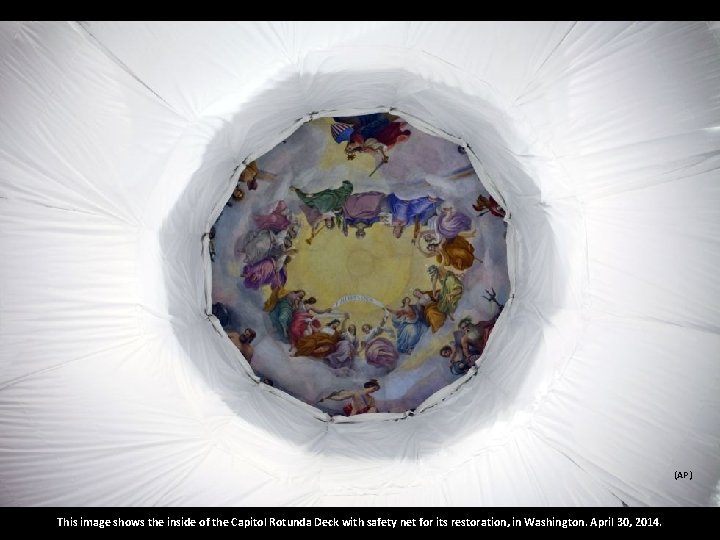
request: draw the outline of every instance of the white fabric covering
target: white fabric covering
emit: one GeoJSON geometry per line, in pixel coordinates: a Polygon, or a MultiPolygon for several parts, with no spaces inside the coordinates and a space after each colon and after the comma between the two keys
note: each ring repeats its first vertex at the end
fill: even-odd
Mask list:
{"type": "Polygon", "coordinates": [[[256,23],[2,23],[0,32],[0,505],[593,505],[717,505],[720,476],[720,166],[720,43],[717,23],[476,23],[256,23]],[[266,152],[311,113],[367,112],[391,107],[470,145],[479,174],[511,213],[508,237],[515,297],[494,332],[478,374],[443,401],[398,422],[374,414],[371,421],[326,421],[310,407],[255,382],[241,366],[231,342],[216,332],[206,316],[206,276],[201,241],[242,160],[266,152]],[[675,481],[675,470],[693,470],[693,480],[675,481]]]}

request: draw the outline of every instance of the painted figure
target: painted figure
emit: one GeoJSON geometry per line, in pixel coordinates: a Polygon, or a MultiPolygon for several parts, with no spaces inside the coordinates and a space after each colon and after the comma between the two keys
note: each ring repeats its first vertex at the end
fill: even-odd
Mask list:
{"type": "Polygon", "coordinates": [[[277,176],[273,174],[258,168],[257,161],[253,161],[247,165],[241,173],[238,182],[238,188],[240,187],[240,183],[245,183],[249,190],[257,190],[257,179],[266,180],[272,180],[277,176]]]}
{"type": "Polygon", "coordinates": [[[325,228],[329,230],[333,229],[335,226],[335,222],[340,218],[333,212],[320,213],[317,209],[309,207],[301,203],[300,208],[305,216],[311,228],[311,234],[310,238],[306,239],[306,243],[310,245],[319,232],[325,228]]]}
{"type": "Polygon", "coordinates": [[[286,265],[292,260],[290,256],[283,255],[276,259],[269,257],[250,265],[244,267],[241,275],[244,279],[244,286],[256,290],[264,285],[268,285],[273,289],[277,289],[283,286],[287,281],[287,276],[286,265]]]}
{"type": "Polygon", "coordinates": [[[469,241],[462,236],[457,236],[449,240],[445,240],[440,244],[432,242],[427,244],[427,249],[423,249],[420,242],[417,243],[418,250],[427,257],[435,257],[437,263],[443,266],[450,266],[461,272],[468,270],[476,260],[483,262],[474,256],[475,249],[469,241]]]}
{"type": "Polygon", "coordinates": [[[488,295],[483,297],[496,304],[499,308],[497,313],[489,320],[483,320],[473,323],[470,317],[464,317],[458,324],[458,329],[453,333],[454,343],[444,346],[439,353],[449,360],[451,371],[456,374],[465,374],[483,352],[493,328],[505,306],[497,301],[495,290],[485,290],[488,295]]]}
{"type": "Polygon", "coordinates": [[[364,351],[366,362],[370,365],[390,371],[396,368],[399,355],[393,343],[388,339],[380,335],[392,331],[385,326],[388,315],[386,314],[383,318],[378,326],[374,327],[368,324],[362,325],[363,336],[360,348],[360,352],[364,351]]]}
{"type": "Polygon", "coordinates": [[[372,394],[376,392],[380,389],[380,384],[376,379],[372,379],[364,383],[362,390],[342,390],[334,392],[320,400],[320,402],[327,400],[341,401],[350,400],[350,403],[343,406],[343,413],[347,416],[352,416],[364,413],[378,413],[378,408],[376,402],[372,394]]]}
{"type": "Polygon", "coordinates": [[[264,229],[262,230],[251,230],[244,236],[237,239],[235,246],[235,257],[239,258],[243,255],[245,263],[252,264],[267,258],[276,258],[284,254],[287,254],[292,247],[292,238],[286,229],[277,233],[264,229]]]}
{"type": "Polygon", "coordinates": [[[474,236],[475,232],[472,228],[471,218],[465,214],[456,210],[451,205],[443,204],[428,221],[427,228],[421,231],[415,236],[425,241],[428,246],[428,250],[424,250],[418,241],[417,248],[426,256],[437,256],[443,254],[443,246],[450,246],[445,248],[445,252],[449,253],[448,250],[454,251],[455,255],[460,257],[459,266],[463,266],[468,255],[472,255],[474,261],[474,248],[468,241],[469,249],[462,240],[454,242],[461,246],[460,250],[453,242],[456,237],[461,236],[466,239],[474,236]]]}
{"type": "Polygon", "coordinates": [[[292,223],[291,218],[288,214],[287,210],[288,210],[287,204],[282,199],[276,203],[275,208],[269,214],[255,215],[253,219],[257,228],[261,230],[268,230],[277,233],[287,229],[292,223]]]}
{"type": "Polygon", "coordinates": [[[454,343],[443,346],[440,351],[441,356],[448,359],[449,367],[451,372],[456,375],[465,375],[480,356],[479,354],[473,354],[464,358],[459,341],[459,332],[457,331],[453,333],[456,337],[454,343]]]}
{"type": "Polygon", "coordinates": [[[354,188],[352,183],[348,180],[344,180],[339,188],[329,188],[313,194],[306,193],[299,189],[292,186],[289,189],[295,193],[302,203],[309,207],[317,209],[320,213],[333,212],[339,212],[347,199],[352,193],[354,188]]]}
{"type": "MultiPolygon", "coordinates": [[[[234,189],[231,195],[232,200],[233,200],[237,202],[241,201],[245,198],[245,194],[244,190],[240,187],[240,183],[238,183],[238,184],[234,189]]],[[[225,205],[232,207],[232,203],[228,201],[225,205]]]]}
{"type": "Polygon", "coordinates": [[[305,290],[296,290],[288,292],[283,289],[274,289],[264,306],[264,311],[268,312],[269,317],[276,332],[279,338],[286,343],[290,343],[290,326],[293,316],[294,311],[298,308],[299,303],[303,300],[306,295],[305,290]]]}
{"type": "Polygon", "coordinates": [[[437,309],[452,320],[455,311],[464,291],[463,285],[457,275],[443,267],[432,265],[428,269],[432,284],[432,297],[437,299],[437,309]]]}
{"type": "Polygon", "coordinates": [[[491,332],[502,310],[500,310],[494,317],[488,320],[484,320],[473,323],[470,317],[466,317],[460,320],[458,324],[458,328],[461,333],[460,339],[460,343],[464,357],[470,357],[471,351],[477,351],[476,354],[482,354],[491,332]]]}
{"type": "Polygon", "coordinates": [[[439,310],[437,298],[434,295],[433,291],[422,291],[416,288],[413,292],[417,304],[423,311],[423,316],[425,320],[430,326],[432,333],[437,332],[444,324],[447,317],[447,314],[439,310]]]}
{"type": "Polygon", "coordinates": [[[495,323],[499,313],[489,320],[473,323],[469,317],[462,319],[458,325],[458,329],[453,334],[454,342],[443,347],[440,351],[441,356],[448,358],[450,370],[455,374],[460,375],[464,374],[472,367],[483,352],[495,323]]]}
{"type": "Polygon", "coordinates": [[[401,199],[392,193],[387,196],[387,203],[392,216],[393,233],[396,238],[400,238],[404,229],[407,225],[414,224],[415,228],[413,238],[415,239],[420,230],[420,225],[426,225],[431,217],[435,215],[437,207],[444,202],[440,199],[432,196],[427,196],[409,200],[401,199]]]}
{"type": "Polygon", "coordinates": [[[351,194],[343,205],[343,232],[347,237],[349,225],[356,227],[356,237],[361,238],[366,235],[365,228],[369,227],[380,220],[380,215],[385,208],[386,194],[376,191],[351,194]]]}
{"type": "Polygon", "coordinates": [[[448,239],[452,239],[465,232],[472,230],[472,222],[470,216],[461,212],[450,206],[444,206],[432,224],[434,229],[441,238],[448,239]]]}
{"type": "Polygon", "coordinates": [[[488,212],[495,216],[503,218],[506,216],[505,210],[496,202],[492,196],[488,197],[484,197],[483,195],[478,195],[476,203],[472,205],[474,209],[479,212],[479,216],[481,216],[488,212]]]}
{"type": "Polygon", "coordinates": [[[381,163],[386,163],[389,159],[388,153],[396,144],[408,140],[412,133],[407,127],[407,123],[395,116],[384,113],[376,113],[355,117],[334,117],[335,122],[331,127],[331,133],[338,144],[347,141],[345,152],[348,160],[352,160],[357,153],[371,153],[379,156],[381,163]]]}
{"type": "Polygon", "coordinates": [[[251,344],[256,336],[256,332],[250,328],[246,328],[243,333],[233,332],[228,332],[228,336],[233,343],[240,351],[249,364],[251,363],[254,352],[254,348],[251,344]]]}
{"type": "Polygon", "coordinates": [[[290,354],[294,353],[300,338],[304,336],[309,335],[318,330],[322,325],[315,315],[331,312],[331,308],[323,309],[319,309],[315,307],[316,301],[316,297],[311,297],[306,300],[302,298],[296,301],[293,307],[293,311],[289,329],[290,345],[291,343],[290,354]]]}
{"type": "Polygon", "coordinates": [[[328,229],[332,229],[335,225],[335,220],[342,210],[343,205],[352,193],[354,188],[352,183],[345,179],[340,187],[326,189],[314,194],[308,194],[301,190],[292,186],[288,188],[296,194],[303,204],[301,208],[311,226],[311,237],[305,241],[310,245],[314,238],[324,225],[328,229]]]}
{"type": "Polygon", "coordinates": [[[387,307],[386,308],[392,315],[392,322],[396,332],[397,351],[401,353],[411,354],[415,346],[421,339],[427,328],[423,321],[421,312],[418,306],[412,305],[409,297],[403,298],[401,308],[397,310],[387,307]]]}
{"type": "Polygon", "coordinates": [[[329,366],[334,369],[345,368],[351,367],[353,361],[358,351],[358,339],[356,331],[356,326],[353,324],[349,324],[346,330],[340,334],[340,339],[337,344],[335,351],[327,355],[326,360],[329,366]]]}
{"type": "Polygon", "coordinates": [[[328,325],[313,333],[302,337],[298,340],[297,349],[294,356],[302,356],[319,358],[323,358],[335,351],[338,342],[340,341],[341,333],[346,331],[346,327],[348,316],[346,315],[341,327],[341,321],[337,319],[332,320],[328,325]]]}

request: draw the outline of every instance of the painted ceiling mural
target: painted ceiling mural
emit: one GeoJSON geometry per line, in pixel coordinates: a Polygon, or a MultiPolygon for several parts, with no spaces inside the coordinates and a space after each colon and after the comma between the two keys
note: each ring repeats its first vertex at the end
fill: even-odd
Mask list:
{"type": "Polygon", "coordinates": [[[446,140],[426,134],[393,114],[379,113],[353,117],[321,118],[305,124],[285,141],[243,169],[236,188],[211,231],[213,313],[260,378],[299,399],[333,415],[411,411],[432,394],[465,374],[480,356],[509,294],[505,213],[483,187],[462,148],[446,140]]]}

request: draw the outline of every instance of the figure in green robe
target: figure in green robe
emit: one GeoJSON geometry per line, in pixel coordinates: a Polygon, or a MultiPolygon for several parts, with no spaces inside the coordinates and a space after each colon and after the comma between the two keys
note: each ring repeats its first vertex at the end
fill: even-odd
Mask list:
{"type": "Polygon", "coordinates": [[[297,188],[291,186],[290,190],[295,192],[299,199],[307,206],[315,209],[322,214],[341,211],[345,202],[352,193],[354,188],[353,184],[349,180],[344,180],[339,188],[329,188],[313,194],[304,192],[297,188]]]}
{"type": "Polygon", "coordinates": [[[432,282],[432,296],[438,298],[437,307],[440,312],[445,314],[452,320],[454,320],[452,316],[456,309],[464,291],[463,284],[455,273],[443,267],[432,265],[428,269],[432,282]],[[438,284],[440,287],[438,292],[438,284]]]}

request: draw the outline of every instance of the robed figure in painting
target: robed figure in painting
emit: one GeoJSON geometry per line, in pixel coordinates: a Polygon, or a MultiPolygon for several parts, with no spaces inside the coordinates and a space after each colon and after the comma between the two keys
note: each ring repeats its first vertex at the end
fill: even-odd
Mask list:
{"type": "Polygon", "coordinates": [[[297,344],[297,350],[294,356],[302,356],[320,358],[324,358],[335,351],[338,343],[341,338],[341,334],[347,330],[347,325],[348,315],[346,314],[342,324],[339,319],[334,319],[326,326],[300,338],[297,344]]]}
{"type": "Polygon", "coordinates": [[[422,312],[417,305],[412,305],[409,296],[402,299],[402,305],[398,311],[386,306],[386,309],[392,314],[392,323],[396,331],[396,340],[398,352],[407,354],[411,354],[415,346],[421,339],[427,328],[423,321],[422,312]]]}
{"type": "Polygon", "coordinates": [[[437,298],[437,309],[442,313],[453,319],[453,315],[462,296],[464,289],[462,282],[457,275],[443,267],[432,265],[428,269],[432,284],[432,297],[437,298]]]}
{"type": "Polygon", "coordinates": [[[438,299],[433,291],[422,291],[416,288],[413,292],[417,304],[423,311],[423,315],[425,320],[430,326],[432,332],[435,333],[443,326],[447,317],[447,314],[441,311],[438,306],[438,299]]]}
{"type": "Polygon", "coordinates": [[[351,367],[354,359],[358,351],[358,338],[355,324],[349,324],[346,330],[342,331],[340,335],[340,339],[337,343],[335,350],[327,355],[326,361],[330,367],[334,369],[347,368],[351,367]]]}
{"type": "Polygon", "coordinates": [[[352,226],[356,228],[356,237],[361,238],[367,235],[364,230],[380,220],[380,214],[384,210],[386,198],[386,194],[378,191],[371,191],[369,192],[357,193],[350,195],[343,205],[343,232],[347,237],[348,233],[348,227],[352,226]]]}
{"type": "Polygon", "coordinates": [[[436,212],[437,207],[443,202],[442,199],[430,196],[426,196],[413,199],[401,199],[394,193],[390,193],[387,197],[387,203],[392,214],[392,219],[393,233],[396,238],[400,238],[405,227],[412,224],[415,228],[413,238],[415,239],[420,230],[420,225],[426,225],[428,221],[436,212]]]}
{"type": "Polygon", "coordinates": [[[427,248],[423,249],[420,242],[417,243],[418,250],[427,257],[434,257],[439,265],[452,267],[461,272],[468,270],[474,263],[477,259],[474,254],[476,248],[464,237],[459,235],[449,240],[445,240],[439,244],[431,241],[427,244],[427,248]]]}
{"type": "Polygon", "coordinates": [[[362,325],[363,336],[361,342],[360,351],[364,352],[367,364],[389,371],[395,369],[399,356],[398,352],[392,342],[387,338],[382,336],[383,333],[389,333],[391,330],[385,326],[388,316],[387,312],[378,326],[373,327],[369,324],[362,325]]]}
{"type": "Polygon", "coordinates": [[[399,143],[408,140],[412,133],[407,127],[407,123],[398,117],[385,113],[374,113],[372,114],[353,117],[334,117],[335,122],[331,127],[331,133],[334,139],[338,144],[347,141],[345,151],[348,160],[354,159],[357,153],[370,153],[379,156],[381,162],[388,162],[390,150],[399,143]]]}
{"type": "Polygon", "coordinates": [[[302,190],[291,186],[289,189],[295,193],[302,203],[309,207],[317,209],[320,213],[333,212],[339,212],[347,199],[353,191],[353,185],[349,180],[344,180],[339,188],[330,188],[314,193],[307,193],[302,190]]]}
{"type": "Polygon", "coordinates": [[[277,202],[273,211],[267,214],[256,215],[253,217],[256,227],[261,230],[269,230],[276,233],[287,229],[292,223],[291,218],[288,214],[288,208],[286,203],[282,200],[277,202]]]}
{"type": "Polygon", "coordinates": [[[269,317],[278,338],[286,343],[290,343],[290,325],[293,317],[293,313],[298,307],[301,301],[305,298],[306,294],[305,290],[295,290],[289,292],[283,289],[274,289],[264,305],[264,311],[268,312],[269,317]]]}
{"type": "Polygon", "coordinates": [[[354,187],[350,181],[344,180],[339,188],[329,188],[313,194],[304,192],[304,191],[292,186],[289,189],[294,192],[303,204],[301,209],[305,215],[311,227],[311,237],[306,241],[309,245],[323,226],[329,229],[334,227],[336,216],[339,216],[346,201],[353,191],[354,187]]]}

